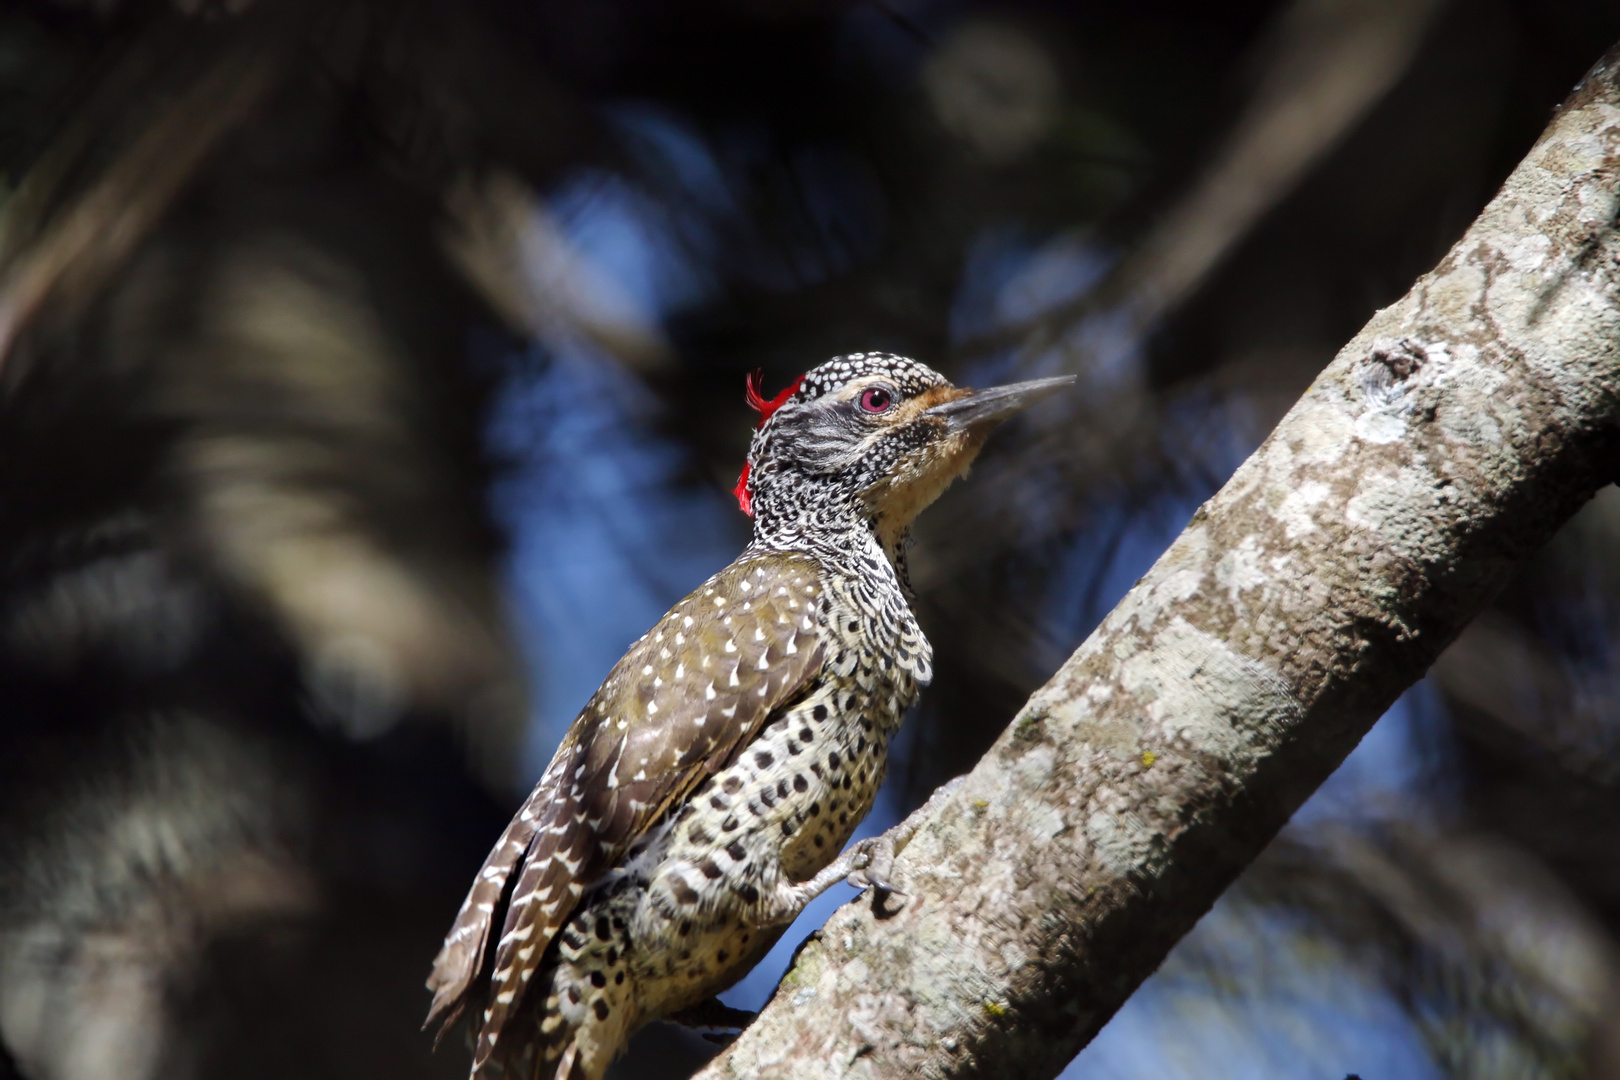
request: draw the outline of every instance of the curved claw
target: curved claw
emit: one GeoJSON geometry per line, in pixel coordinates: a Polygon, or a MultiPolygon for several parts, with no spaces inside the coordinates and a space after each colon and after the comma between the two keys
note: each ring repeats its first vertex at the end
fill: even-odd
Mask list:
{"type": "Polygon", "coordinates": [[[873,873],[864,874],[867,887],[875,889],[886,896],[901,898],[905,898],[910,895],[896,886],[884,875],[873,873]]]}
{"type": "Polygon", "coordinates": [[[847,883],[861,890],[873,888],[886,895],[905,898],[906,893],[893,884],[889,877],[894,859],[894,845],[886,834],[863,842],[854,862],[856,867],[845,877],[847,883]]]}
{"type": "Polygon", "coordinates": [[[887,897],[905,899],[910,895],[895,886],[889,877],[898,850],[906,846],[924,822],[963,785],[964,777],[956,777],[935,791],[923,806],[884,834],[861,841],[851,847],[842,858],[843,864],[849,867],[842,880],[860,890],[876,889],[879,901],[887,897]]]}

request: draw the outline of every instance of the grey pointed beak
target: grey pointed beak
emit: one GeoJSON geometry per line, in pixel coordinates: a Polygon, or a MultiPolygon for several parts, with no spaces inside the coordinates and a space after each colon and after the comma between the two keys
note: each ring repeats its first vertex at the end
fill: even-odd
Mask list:
{"type": "Polygon", "coordinates": [[[971,391],[963,396],[931,408],[924,415],[942,418],[953,431],[995,425],[1036,403],[1073,384],[1077,379],[1073,374],[971,391]]]}

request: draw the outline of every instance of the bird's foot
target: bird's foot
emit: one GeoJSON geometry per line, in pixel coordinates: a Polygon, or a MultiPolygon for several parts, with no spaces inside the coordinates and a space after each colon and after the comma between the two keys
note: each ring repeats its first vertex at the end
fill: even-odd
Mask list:
{"type": "Polygon", "coordinates": [[[906,897],[905,893],[897,888],[889,878],[898,846],[890,831],[879,836],[860,841],[852,847],[850,863],[852,868],[845,878],[846,883],[863,890],[870,888],[878,890],[883,895],[906,897]]]}
{"type": "Polygon", "coordinates": [[[920,828],[958,788],[964,778],[957,777],[938,788],[925,803],[901,822],[882,834],[856,843],[847,854],[851,868],[844,881],[859,889],[876,889],[879,901],[891,897],[904,900],[908,895],[894,885],[890,877],[896,855],[906,847],[920,828]]]}
{"type": "Polygon", "coordinates": [[[839,882],[845,882],[863,890],[872,888],[880,903],[887,898],[902,898],[907,895],[895,886],[890,878],[895,857],[909,842],[921,826],[958,787],[960,777],[938,789],[922,807],[885,833],[853,844],[809,880],[797,883],[783,880],[761,906],[756,916],[760,925],[776,925],[790,922],[800,914],[808,903],[839,882]]]}

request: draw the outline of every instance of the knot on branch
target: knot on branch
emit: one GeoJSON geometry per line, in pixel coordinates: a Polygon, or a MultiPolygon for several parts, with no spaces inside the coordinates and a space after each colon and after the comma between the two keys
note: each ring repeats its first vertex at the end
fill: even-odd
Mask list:
{"type": "Polygon", "coordinates": [[[1413,408],[1415,387],[1412,379],[1437,353],[1443,358],[1446,348],[1443,344],[1427,347],[1410,337],[1376,339],[1364,360],[1358,367],[1357,379],[1368,410],[1357,419],[1357,436],[1376,445],[1393,442],[1406,435],[1408,417],[1413,408]]]}
{"type": "Polygon", "coordinates": [[[1369,353],[1363,375],[1363,383],[1376,381],[1386,387],[1392,387],[1395,383],[1407,380],[1424,365],[1428,357],[1426,348],[1418,342],[1407,337],[1397,339],[1383,338],[1375,341],[1369,353]]]}

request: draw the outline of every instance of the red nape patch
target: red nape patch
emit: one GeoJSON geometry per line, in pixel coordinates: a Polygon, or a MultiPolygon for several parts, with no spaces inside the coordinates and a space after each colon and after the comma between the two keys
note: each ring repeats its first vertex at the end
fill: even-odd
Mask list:
{"type": "MultiPolygon", "coordinates": [[[[766,400],[760,392],[763,374],[760,369],[745,377],[745,400],[750,407],[761,414],[756,428],[761,427],[797,390],[805,378],[802,374],[772,399],[766,400]]],[[[750,465],[746,460],[733,492],[741,509],[746,515],[753,517],[753,512],[748,484],[750,473],[750,465]]]]}
{"type": "Polygon", "coordinates": [[[751,466],[746,460],[734,490],[740,509],[749,517],[753,517],[750,494],[748,488],[748,482],[751,466]]]}
{"type": "Polygon", "coordinates": [[[780,408],[797,390],[805,378],[802,374],[773,398],[768,400],[762,397],[760,392],[763,374],[760,369],[746,377],[746,400],[749,406],[760,413],[760,419],[757,426],[762,426],[776,410],[780,408]]]}

